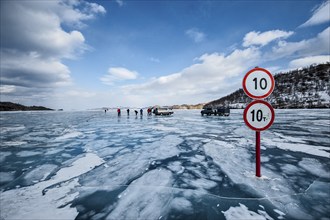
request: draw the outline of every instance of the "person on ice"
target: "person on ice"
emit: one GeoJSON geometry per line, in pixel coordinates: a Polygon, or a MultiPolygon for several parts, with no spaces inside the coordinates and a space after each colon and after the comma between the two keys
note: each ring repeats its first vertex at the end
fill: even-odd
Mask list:
{"type": "Polygon", "coordinates": [[[129,115],[130,111],[130,109],[127,109],[127,115],[129,115]]]}
{"type": "Polygon", "coordinates": [[[135,115],[137,116],[138,115],[138,111],[136,109],[135,111],[135,115]]]}
{"type": "Polygon", "coordinates": [[[117,110],[118,116],[122,115],[121,114],[121,111],[119,107],[117,110]]]}
{"type": "Polygon", "coordinates": [[[140,109],[140,115],[143,115],[143,109],[140,109]]]}

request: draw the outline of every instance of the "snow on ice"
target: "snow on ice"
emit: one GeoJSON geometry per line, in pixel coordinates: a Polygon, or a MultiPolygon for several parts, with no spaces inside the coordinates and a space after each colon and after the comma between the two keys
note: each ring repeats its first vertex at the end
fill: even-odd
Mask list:
{"type": "Polygon", "coordinates": [[[189,110],[178,110],[170,117],[143,116],[139,117],[123,115],[117,118],[116,111],[109,110],[105,115],[103,111],[32,113],[21,112],[1,114],[0,183],[0,207],[1,219],[169,219],[321,219],[330,216],[329,191],[330,186],[329,159],[330,155],[329,140],[330,113],[328,109],[314,110],[276,110],[276,118],[272,127],[261,134],[262,156],[261,178],[255,177],[255,156],[254,143],[255,134],[245,126],[242,117],[242,110],[233,110],[229,117],[201,117],[199,111],[189,110]]]}

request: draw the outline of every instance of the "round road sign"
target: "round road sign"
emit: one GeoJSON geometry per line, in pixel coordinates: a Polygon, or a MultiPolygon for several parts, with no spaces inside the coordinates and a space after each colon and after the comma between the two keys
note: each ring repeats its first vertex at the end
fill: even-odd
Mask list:
{"type": "Polygon", "coordinates": [[[262,131],[267,129],[271,126],[274,121],[275,117],[274,109],[272,107],[268,102],[261,100],[256,100],[252,102],[245,108],[243,116],[246,124],[250,129],[257,131],[262,131]]]}
{"type": "Polygon", "coordinates": [[[269,96],[273,91],[275,86],[275,82],[274,78],[270,72],[265,69],[257,67],[251,70],[247,73],[243,79],[243,89],[246,94],[253,99],[263,99],[269,96]]]}

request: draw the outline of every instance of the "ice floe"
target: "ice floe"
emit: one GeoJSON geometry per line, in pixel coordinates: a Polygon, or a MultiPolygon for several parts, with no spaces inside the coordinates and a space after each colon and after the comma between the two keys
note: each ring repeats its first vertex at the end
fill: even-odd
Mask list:
{"type": "Polygon", "coordinates": [[[245,205],[240,203],[239,206],[235,207],[231,207],[226,211],[222,211],[222,212],[227,220],[274,220],[264,211],[262,211],[258,210],[259,213],[257,213],[248,209],[245,205]]]}
{"type": "Polygon", "coordinates": [[[0,192],[1,201],[2,200],[7,202],[1,204],[1,210],[0,215],[1,219],[74,219],[78,214],[76,209],[70,207],[69,203],[78,195],[72,192],[73,189],[79,186],[78,179],[77,177],[87,172],[104,163],[104,161],[96,155],[92,153],[87,153],[87,154],[79,158],[72,163],[71,166],[60,169],[51,179],[37,183],[33,185],[16,189],[0,192]],[[52,187],[57,184],[57,187],[52,187]]]}
{"type": "Polygon", "coordinates": [[[11,152],[7,152],[3,151],[4,152],[0,152],[0,163],[3,162],[6,158],[7,157],[13,154],[11,152]]]}
{"type": "Polygon", "coordinates": [[[67,139],[75,138],[83,135],[83,133],[72,129],[67,129],[62,133],[65,133],[55,139],[55,141],[59,141],[67,139]]]}
{"type": "Polygon", "coordinates": [[[263,176],[268,177],[261,179],[251,175],[244,175],[248,170],[252,171],[255,169],[254,165],[246,148],[242,147],[229,148],[225,146],[219,145],[219,142],[211,142],[205,145],[204,144],[205,153],[210,156],[229,177],[235,184],[240,184],[248,186],[253,193],[255,193],[257,197],[265,198],[272,202],[278,209],[283,210],[296,218],[301,218],[309,215],[305,212],[304,213],[302,206],[299,201],[295,199],[294,195],[296,194],[284,177],[265,168],[262,169],[263,176]]]}
{"type": "Polygon", "coordinates": [[[25,173],[24,179],[26,184],[29,185],[33,183],[42,181],[46,179],[48,175],[50,175],[57,167],[57,165],[51,164],[44,164],[32,170],[26,174],[25,173]]]}
{"type": "Polygon", "coordinates": [[[25,141],[5,141],[1,143],[5,146],[18,146],[23,145],[28,143],[25,141]]]}
{"type": "Polygon", "coordinates": [[[166,216],[169,207],[172,196],[171,191],[172,189],[165,186],[171,186],[173,180],[172,175],[170,171],[162,170],[154,170],[149,172],[148,172],[138,179],[132,182],[123,193],[127,192],[126,195],[118,200],[118,203],[115,208],[105,219],[138,219],[142,220],[147,219],[158,219],[162,216],[166,216]]]}
{"type": "Polygon", "coordinates": [[[312,158],[302,158],[302,159],[298,164],[298,165],[306,170],[312,174],[319,177],[330,178],[330,174],[329,170],[326,170],[322,164],[317,160],[312,158]]]}
{"type": "Polygon", "coordinates": [[[15,154],[19,157],[27,157],[34,156],[42,154],[42,152],[38,151],[21,151],[15,154]]]}
{"type": "Polygon", "coordinates": [[[13,179],[14,181],[14,173],[12,172],[0,172],[0,184],[11,182],[13,179]]]}

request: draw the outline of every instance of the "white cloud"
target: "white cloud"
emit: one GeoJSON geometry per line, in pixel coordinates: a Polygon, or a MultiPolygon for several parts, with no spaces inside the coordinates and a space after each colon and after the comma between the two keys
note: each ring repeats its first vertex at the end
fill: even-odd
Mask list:
{"type": "Polygon", "coordinates": [[[16,87],[11,85],[0,85],[0,93],[11,93],[15,91],[16,89],[16,87]]]}
{"type": "Polygon", "coordinates": [[[243,40],[243,45],[244,47],[248,47],[254,45],[264,46],[273,41],[279,39],[283,39],[287,38],[293,34],[295,32],[290,31],[288,32],[280,30],[270,30],[272,31],[262,32],[264,33],[252,31],[246,34],[243,40]]]}
{"type": "Polygon", "coordinates": [[[105,9],[100,5],[84,1],[72,0],[64,1],[55,0],[51,1],[1,1],[1,26],[0,36],[1,38],[1,58],[0,62],[1,82],[3,90],[7,91],[7,95],[18,96],[29,96],[33,93],[39,95],[52,92],[50,91],[59,86],[70,84],[71,80],[69,67],[63,64],[63,59],[74,59],[88,49],[83,34],[74,28],[81,28],[85,26],[84,22],[93,18],[97,15],[106,13],[105,9]]]}
{"type": "Polygon", "coordinates": [[[330,62],[330,55],[321,55],[319,56],[311,56],[298,59],[292,60],[289,64],[289,66],[291,69],[296,68],[305,67],[314,64],[325,63],[330,62]]]}
{"type": "Polygon", "coordinates": [[[293,56],[298,57],[302,57],[320,55],[324,55],[329,54],[330,48],[330,26],[313,38],[302,40],[297,42],[293,42],[281,41],[275,46],[273,47],[271,52],[265,55],[270,59],[274,59],[272,60],[280,59],[280,58],[293,56]]]}
{"type": "Polygon", "coordinates": [[[30,87],[35,88],[43,88],[56,87],[60,85],[67,85],[71,82],[70,71],[68,67],[63,64],[57,59],[45,59],[39,56],[39,54],[35,52],[28,53],[24,53],[13,50],[8,50],[6,51],[1,51],[0,69],[1,71],[1,83],[5,85],[12,86],[20,86],[28,88],[30,87]]]}
{"type": "MultiPolygon", "coordinates": [[[[241,78],[248,69],[257,66],[263,65],[265,62],[274,61],[284,58],[297,57],[289,64],[292,66],[307,65],[311,62],[322,62],[329,58],[329,29],[326,29],[313,38],[304,40],[297,42],[289,42],[282,40],[270,52],[267,48],[257,47],[253,45],[264,45],[276,39],[285,38],[294,33],[290,31],[286,32],[280,31],[268,32],[269,34],[258,33],[259,38],[248,47],[242,50],[236,49],[231,53],[227,55],[217,53],[205,54],[195,59],[196,63],[177,72],[167,75],[150,79],[147,83],[122,86],[120,92],[125,97],[134,97],[134,99],[144,103],[148,100],[152,100],[152,104],[165,104],[192,103],[203,102],[216,99],[229,93],[240,87],[241,82],[241,78]]],[[[270,69],[274,72],[282,68],[281,66],[271,66],[270,69]]]]}
{"type": "Polygon", "coordinates": [[[236,81],[231,80],[244,73],[249,67],[254,66],[260,57],[260,51],[255,48],[248,48],[243,50],[237,50],[226,56],[223,54],[214,53],[210,54],[205,54],[199,57],[197,63],[185,68],[179,72],[152,79],[148,82],[143,84],[128,85],[122,87],[122,94],[128,95],[133,94],[140,97],[140,99],[147,97],[153,98],[155,103],[166,104],[182,103],[184,99],[187,102],[196,102],[197,97],[205,101],[213,98],[217,98],[228,93],[228,88],[230,88],[237,85],[236,81]]]}
{"type": "Polygon", "coordinates": [[[104,14],[106,13],[106,11],[104,7],[98,4],[94,3],[85,2],[85,4],[89,5],[89,8],[91,9],[89,9],[93,14],[94,15],[99,13],[104,14]]]}
{"type": "Polygon", "coordinates": [[[313,16],[299,27],[306,27],[320,24],[325,23],[330,21],[330,1],[326,1],[323,3],[317,8],[313,12],[313,16]]]}
{"type": "Polygon", "coordinates": [[[112,67],[108,69],[108,74],[103,76],[100,80],[105,84],[112,85],[115,81],[119,81],[136,79],[138,75],[139,74],[135,71],[132,71],[122,67],[112,67]]]}
{"type": "Polygon", "coordinates": [[[62,27],[63,24],[70,24],[76,26],[80,26],[84,20],[91,19],[95,16],[96,6],[89,6],[90,3],[83,9],[84,13],[78,9],[57,1],[42,1],[38,2],[30,1],[5,1],[3,4],[1,1],[1,30],[2,48],[9,48],[24,52],[37,52],[40,56],[56,58],[60,59],[65,58],[72,58],[86,50],[85,39],[81,32],[75,30],[69,31],[65,31],[62,27]]]}
{"type": "Polygon", "coordinates": [[[191,29],[185,31],[185,34],[189,37],[195,42],[197,43],[202,42],[205,38],[206,37],[204,33],[195,28],[191,28],[191,29]]]}
{"type": "Polygon", "coordinates": [[[121,8],[124,4],[124,1],[122,0],[116,0],[116,2],[121,8]]]}

